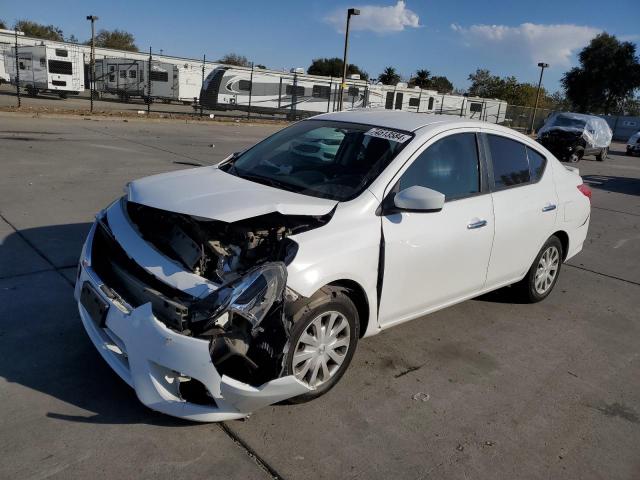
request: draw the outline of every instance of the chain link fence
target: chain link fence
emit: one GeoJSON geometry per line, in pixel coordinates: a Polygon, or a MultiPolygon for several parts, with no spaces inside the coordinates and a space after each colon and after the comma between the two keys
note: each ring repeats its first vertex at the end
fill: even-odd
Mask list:
{"type": "MultiPolygon", "coordinates": [[[[95,68],[91,64],[91,50],[89,46],[62,42],[45,41],[1,33],[0,38],[0,107],[48,111],[69,111],[82,114],[93,113],[112,115],[150,115],[176,117],[295,120],[323,113],[363,107],[400,110],[465,117],[507,126],[524,133],[535,132],[542,126],[552,110],[540,108],[534,113],[534,107],[511,105],[496,100],[439,94],[425,90],[373,85],[363,80],[351,79],[343,86],[340,77],[324,77],[308,75],[301,69],[280,72],[253,66],[230,66],[208,61],[204,55],[201,60],[180,58],[156,53],[151,47],[148,52],[129,52],[95,48],[95,68]]],[[[620,138],[636,126],[635,121],[609,116],[607,120],[615,131],[620,130],[620,138]]]]}

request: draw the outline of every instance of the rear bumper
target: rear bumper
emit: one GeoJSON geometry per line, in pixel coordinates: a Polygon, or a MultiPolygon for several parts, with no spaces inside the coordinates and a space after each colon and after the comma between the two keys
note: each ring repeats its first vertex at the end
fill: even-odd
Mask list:
{"type": "Polygon", "coordinates": [[[99,288],[104,284],[91,267],[90,253],[96,226],[94,224],[83,247],[75,293],[81,319],[86,332],[103,358],[122,379],[134,389],[140,401],[151,409],[173,416],[194,421],[208,422],[229,420],[245,417],[257,409],[308,392],[309,388],[292,376],[281,377],[256,387],[219,374],[212,362],[207,341],[183,335],[171,330],[154,317],[150,302],[134,309],[116,299],[110,298],[99,288]],[[86,281],[109,306],[103,328],[98,325],[80,302],[80,292],[86,281]],[[187,402],[180,396],[179,383],[186,378],[197,380],[204,385],[213,401],[211,406],[187,402]]]}

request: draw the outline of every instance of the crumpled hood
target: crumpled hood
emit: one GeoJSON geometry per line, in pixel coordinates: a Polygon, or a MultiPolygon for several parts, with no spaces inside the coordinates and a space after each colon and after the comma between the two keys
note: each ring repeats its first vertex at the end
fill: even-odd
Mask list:
{"type": "Polygon", "coordinates": [[[336,206],[336,201],[308,196],[252,182],[232,175],[213,166],[184,170],[151,176],[131,182],[128,189],[128,200],[158,209],[227,222],[232,222],[274,212],[278,212],[285,215],[303,215],[320,216],[328,213],[336,206]]]}
{"type": "Polygon", "coordinates": [[[548,135],[553,134],[557,135],[566,134],[580,135],[584,132],[584,128],[574,127],[557,126],[547,127],[546,131],[541,135],[548,135]]]}

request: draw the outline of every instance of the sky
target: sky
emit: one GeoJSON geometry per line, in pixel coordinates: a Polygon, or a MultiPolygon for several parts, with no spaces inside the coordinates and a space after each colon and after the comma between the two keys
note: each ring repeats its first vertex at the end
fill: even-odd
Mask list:
{"type": "Polygon", "coordinates": [[[640,29],[637,0],[589,0],[485,1],[387,0],[376,1],[306,0],[257,0],[229,1],[195,0],[184,2],[157,0],[111,0],[107,2],[90,0],[57,2],[34,0],[25,3],[0,0],[0,16],[10,27],[18,18],[59,26],[66,36],[73,35],[83,41],[90,37],[90,27],[85,16],[98,15],[97,29],[122,29],[133,33],[139,48],[177,56],[215,60],[231,51],[246,56],[252,61],[277,69],[309,66],[313,58],[342,56],[346,10],[350,7],[360,8],[361,16],[352,18],[348,63],[355,63],[374,77],[391,65],[406,79],[418,69],[426,68],[434,75],[446,75],[459,89],[469,87],[468,75],[478,68],[486,68],[499,76],[514,75],[522,82],[537,83],[539,73],[538,62],[550,63],[542,84],[551,92],[559,90],[562,74],[577,64],[577,53],[599,32],[605,31],[640,45],[640,29]]]}

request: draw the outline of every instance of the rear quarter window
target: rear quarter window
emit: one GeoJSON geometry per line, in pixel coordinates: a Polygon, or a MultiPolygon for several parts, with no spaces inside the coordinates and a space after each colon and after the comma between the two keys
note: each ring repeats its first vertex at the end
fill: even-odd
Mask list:
{"type": "Polygon", "coordinates": [[[546,164],[546,158],[534,150],[526,146],[527,155],[529,163],[530,174],[532,182],[536,182],[540,180],[545,170],[546,164]]]}

